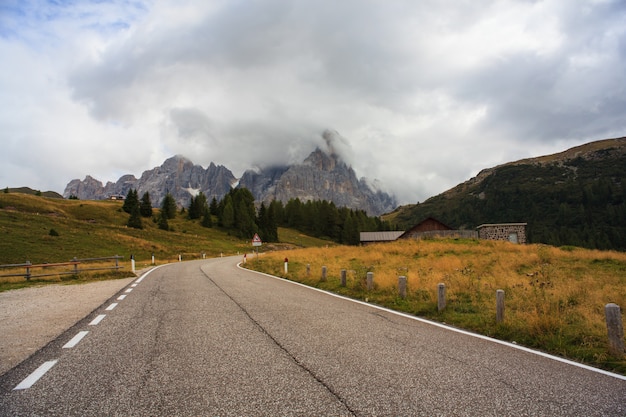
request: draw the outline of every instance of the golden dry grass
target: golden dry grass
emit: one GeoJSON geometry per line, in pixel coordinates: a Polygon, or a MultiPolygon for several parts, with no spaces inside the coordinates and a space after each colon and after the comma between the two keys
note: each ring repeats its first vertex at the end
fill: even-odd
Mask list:
{"type": "Polygon", "coordinates": [[[626,253],[599,251],[572,248],[559,248],[542,245],[516,245],[505,242],[455,239],[436,240],[404,241],[360,247],[311,248],[269,253],[248,262],[248,267],[283,277],[284,258],[289,257],[289,272],[287,278],[418,315],[442,321],[495,337],[516,342],[620,372],[626,372],[626,360],[608,355],[604,307],[608,303],[615,303],[626,309],[626,253]],[[495,293],[498,288],[505,291],[505,322],[495,323],[495,293]],[[437,286],[440,282],[445,284],[448,306],[442,313],[437,311],[437,286]],[[396,292],[399,275],[407,276],[408,292],[406,299],[401,299],[396,292]],[[374,272],[374,291],[366,291],[365,278],[367,272],[374,272]],[[347,270],[347,286],[340,287],[341,269],[347,270]],[[320,282],[322,265],[327,267],[327,282],[320,282]],[[310,265],[310,276],[306,274],[306,264],[310,265]]]}

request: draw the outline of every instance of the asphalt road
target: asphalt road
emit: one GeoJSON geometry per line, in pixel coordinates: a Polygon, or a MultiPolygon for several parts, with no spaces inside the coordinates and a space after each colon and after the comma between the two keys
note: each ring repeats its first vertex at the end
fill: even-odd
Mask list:
{"type": "Polygon", "coordinates": [[[356,302],[350,301],[286,281],[236,268],[237,257],[170,264],[153,270],[134,281],[91,314],[20,365],[0,377],[0,415],[83,416],[257,416],[296,415],[327,416],[423,416],[447,415],[490,416],[626,416],[626,379],[571,364],[356,302]]]}

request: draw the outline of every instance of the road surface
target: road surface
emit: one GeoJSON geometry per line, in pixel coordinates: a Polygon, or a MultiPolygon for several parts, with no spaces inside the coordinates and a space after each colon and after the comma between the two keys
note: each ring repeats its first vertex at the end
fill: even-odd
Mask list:
{"type": "Polygon", "coordinates": [[[237,258],[220,258],[161,266],[143,275],[39,352],[0,377],[0,415],[85,416],[247,416],[292,415],[331,416],[508,416],[626,416],[626,378],[587,369],[511,346],[456,331],[362,303],[350,301],[283,280],[236,268],[237,258]]]}

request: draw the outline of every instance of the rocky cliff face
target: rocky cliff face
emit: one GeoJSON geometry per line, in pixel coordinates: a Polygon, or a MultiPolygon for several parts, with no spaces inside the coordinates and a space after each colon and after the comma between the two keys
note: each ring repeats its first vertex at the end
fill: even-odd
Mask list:
{"type": "Polygon", "coordinates": [[[159,207],[167,192],[171,193],[179,206],[188,206],[191,197],[201,191],[206,195],[209,202],[214,196],[218,201],[234,186],[244,187],[250,190],[258,202],[262,201],[268,204],[275,199],[285,203],[295,197],[303,201],[314,200],[324,200],[331,201],[337,206],[364,210],[370,215],[379,215],[392,210],[396,207],[396,200],[385,192],[373,190],[364,179],[359,180],[351,167],[347,166],[336,154],[329,154],[317,149],[306,158],[302,164],[289,166],[265,168],[257,171],[249,170],[245,172],[237,184],[237,180],[227,168],[211,163],[206,170],[181,156],[177,156],[167,159],[162,166],[144,172],[138,180],[132,175],[124,175],[116,183],[109,182],[103,186],[101,182],[88,175],[83,181],[75,179],[68,183],[63,195],[67,198],[73,195],[84,200],[108,198],[113,195],[126,196],[130,189],[137,189],[139,196],[148,191],[154,206],[159,207]]]}
{"type": "Polygon", "coordinates": [[[250,189],[257,200],[268,203],[275,199],[286,202],[293,198],[298,198],[303,201],[316,200],[324,200],[331,201],[338,207],[346,207],[365,210],[369,215],[379,215],[394,209],[396,205],[395,199],[386,193],[373,190],[364,179],[358,180],[353,169],[347,165],[335,154],[329,154],[317,149],[306,158],[302,164],[294,165],[288,167],[268,169],[260,172],[246,171],[240,182],[240,186],[250,189]]]}
{"type": "Polygon", "coordinates": [[[122,176],[116,183],[108,182],[104,187],[101,182],[88,176],[82,181],[76,179],[71,181],[66,187],[63,196],[67,198],[73,195],[82,200],[105,199],[115,195],[126,196],[130,189],[137,189],[140,198],[146,192],[149,192],[154,207],[159,207],[163,199],[168,192],[173,196],[179,206],[188,206],[191,197],[202,191],[210,201],[213,197],[221,199],[237,181],[230,170],[222,166],[217,166],[212,163],[206,169],[181,156],[175,156],[166,160],[161,166],[144,172],[138,180],[132,175],[122,176]]]}

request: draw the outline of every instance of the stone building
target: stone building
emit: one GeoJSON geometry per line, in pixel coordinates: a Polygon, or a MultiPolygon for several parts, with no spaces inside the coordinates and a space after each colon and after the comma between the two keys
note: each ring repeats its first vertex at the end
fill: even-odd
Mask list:
{"type": "Polygon", "coordinates": [[[503,240],[515,243],[524,244],[527,242],[526,237],[526,229],[527,223],[504,223],[500,224],[484,224],[477,227],[479,239],[498,240],[503,240]]]}

